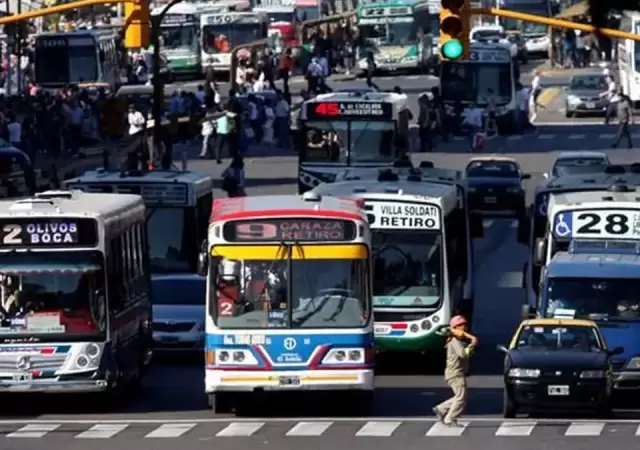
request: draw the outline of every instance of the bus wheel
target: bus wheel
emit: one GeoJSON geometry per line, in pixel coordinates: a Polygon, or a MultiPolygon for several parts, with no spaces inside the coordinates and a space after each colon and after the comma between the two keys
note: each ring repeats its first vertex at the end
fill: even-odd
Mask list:
{"type": "Polygon", "coordinates": [[[209,407],[217,414],[223,414],[230,413],[233,408],[233,402],[231,394],[227,393],[220,392],[216,393],[208,394],[208,399],[209,407]]]}

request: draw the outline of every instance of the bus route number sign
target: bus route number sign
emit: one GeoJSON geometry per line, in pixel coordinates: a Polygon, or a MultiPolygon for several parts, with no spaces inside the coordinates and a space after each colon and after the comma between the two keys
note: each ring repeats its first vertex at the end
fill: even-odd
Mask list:
{"type": "Polygon", "coordinates": [[[5,248],[10,247],[52,247],[56,248],[73,246],[82,247],[94,247],[98,243],[96,221],[92,219],[80,218],[13,218],[0,221],[0,246],[5,248]]]}
{"type": "Polygon", "coordinates": [[[67,38],[41,38],[37,40],[37,46],[46,48],[65,47],[69,45],[67,38]]]}
{"type": "Polygon", "coordinates": [[[392,120],[392,106],[390,103],[376,102],[321,102],[309,106],[307,112],[308,119],[322,119],[339,117],[350,118],[372,118],[386,120],[392,120]]]}
{"type": "Polygon", "coordinates": [[[265,242],[274,241],[278,242],[285,241],[311,242],[316,241],[351,241],[357,236],[355,223],[347,220],[331,220],[299,218],[289,218],[287,219],[277,219],[254,221],[236,221],[226,223],[223,228],[223,235],[225,240],[231,242],[265,242]]]}
{"type": "Polygon", "coordinates": [[[482,62],[505,63],[510,62],[511,56],[507,49],[497,49],[493,50],[485,49],[480,50],[476,49],[472,49],[470,53],[469,60],[473,62],[482,62]]]}

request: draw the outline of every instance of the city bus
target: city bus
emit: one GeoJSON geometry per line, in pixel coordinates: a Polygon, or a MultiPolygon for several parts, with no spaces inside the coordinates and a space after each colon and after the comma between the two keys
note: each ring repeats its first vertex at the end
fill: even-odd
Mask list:
{"type": "Polygon", "coordinates": [[[438,28],[438,10],[428,3],[420,0],[394,0],[367,3],[361,4],[357,11],[357,18],[359,34],[365,44],[358,47],[358,64],[360,69],[366,70],[367,64],[366,60],[368,52],[373,52],[377,70],[385,71],[408,70],[427,70],[434,65],[433,36],[438,28]]]}
{"type": "Polygon", "coordinates": [[[295,0],[261,0],[257,6],[252,10],[266,15],[268,22],[268,36],[280,35],[285,47],[293,47],[304,44],[298,42],[297,29],[298,29],[299,19],[297,12],[295,0]]]}
{"type": "Polygon", "coordinates": [[[201,243],[206,239],[210,213],[213,201],[213,178],[209,175],[195,172],[173,170],[169,171],[129,172],[107,171],[101,169],[94,171],[89,171],[79,177],[67,180],[64,184],[67,189],[75,189],[93,193],[122,193],[138,195],[142,197],[147,208],[148,248],[151,274],[197,273],[197,266],[201,243]]]}
{"type": "MultiPolygon", "coordinates": [[[[640,45],[633,40],[625,39],[617,39],[617,48],[619,80],[620,86],[623,90],[625,94],[629,96],[636,108],[640,102],[640,45]]],[[[623,11],[619,28],[622,31],[632,33],[640,33],[640,12],[634,11],[623,11]]]]}
{"type": "Polygon", "coordinates": [[[453,315],[462,314],[472,321],[474,300],[473,257],[473,238],[481,238],[483,234],[482,219],[478,216],[470,213],[466,200],[466,188],[462,181],[462,172],[448,169],[349,169],[339,176],[335,183],[322,184],[310,191],[323,196],[330,195],[341,198],[364,199],[372,236],[374,328],[377,351],[407,352],[439,351],[443,349],[443,335],[437,331],[448,324],[453,315]]]}
{"type": "Polygon", "coordinates": [[[150,285],[146,243],[145,208],[141,197],[132,195],[93,194],[76,191],[46,191],[25,199],[0,201],[0,298],[2,302],[2,317],[0,321],[0,393],[93,393],[110,402],[127,385],[135,386],[148,367],[152,351],[150,285]]]}
{"type": "MultiPolygon", "coordinates": [[[[201,18],[202,52],[203,71],[210,67],[216,72],[229,72],[231,65],[231,50],[235,47],[262,39],[267,37],[268,20],[265,14],[252,11],[247,12],[227,12],[203,14],[201,18]]],[[[243,56],[241,50],[239,56],[243,56]]]]}
{"type": "Polygon", "coordinates": [[[518,116],[516,92],[516,86],[519,77],[509,48],[501,44],[471,42],[469,58],[461,61],[442,61],[440,69],[440,90],[444,103],[445,119],[452,123],[460,118],[455,111],[455,105],[459,104],[464,108],[474,104],[485,108],[491,96],[495,99],[496,107],[496,123],[500,134],[510,134],[516,131],[518,116]]]}
{"type": "MultiPolygon", "coordinates": [[[[170,8],[160,24],[160,41],[161,51],[168,60],[168,65],[174,75],[195,79],[200,77],[202,73],[201,48],[199,33],[200,29],[199,9],[196,5],[189,3],[177,3],[170,8]]],[[[165,7],[164,6],[155,8],[150,12],[152,17],[160,14],[165,7]]]]}
{"type": "Polygon", "coordinates": [[[288,392],[337,392],[341,403],[360,406],[364,411],[370,407],[373,395],[374,363],[371,265],[371,238],[366,216],[361,204],[354,201],[307,193],[303,195],[253,196],[236,199],[216,200],[212,212],[208,242],[209,256],[202,268],[208,279],[206,310],[205,389],[214,412],[230,412],[239,396],[263,391],[288,392]]]}
{"type": "Polygon", "coordinates": [[[550,195],[548,207],[548,226],[545,239],[541,241],[536,253],[536,262],[545,267],[541,280],[540,296],[535,311],[540,317],[583,318],[595,321],[600,327],[609,347],[623,349],[612,357],[613,388],[628,392],[640,392],[640,357],[640,342],[637,337],[640,332],[640,300],[637,294],[640,287],[640,208],[638,204],[636,186],[627,184],[623,179],[614,179],[612,184],[600,190],[555,194],[550,195]]]}
{"type": "Polygon", "coordinates": [[[332,182],[337,174],[349,167],[367,167],[371,168],[390,167],[401,157],[405,155],[408,147],[409,125],[411,113],[408,107],[408,97],[404,94],[381,92],[337,92],[339,93],[322,94],[302,104],[297,123],[297,147],[299,151],[299,176],[298,185],[300,194],[324,182],[332,182]]]}
{"type": "Polygon", "coordinates": [[[120,63],[122,50],[117,41],[117,33],[112,30],[101,30],[97,29],[62,32],[49,32],[38,34],[35,38],[34,61],[34,80],[37,85],[45,90],[58,89],[72,84],[88,90],[95,90],[103,88],[115,91],[121,83],[120,74],[120,63]]]}
{"type": "Polygon", "coordinates": [[[555,178],[537,186],[534,195],[534,200],[529,211],[530,221],[519,221],[518,236],[518,242],[529,247],[529,255],[523,267],[523,275],[522,280],[526,295],[525,308],[536,307],[540,294],[540,280],[544,268],[543,257],[536,260],[536,256],[545,245],[547,230],[549,229],[548,212],[549,199],[551,195],[559,195],[577,192],[583,192],[603,190],[612,184],[614,180],[624,180],[628,185],[640,186],[640,175],[636,173],[619,173],[615,166],[611,166],[602,173],[595,173],[568,175],[555,178]]]}

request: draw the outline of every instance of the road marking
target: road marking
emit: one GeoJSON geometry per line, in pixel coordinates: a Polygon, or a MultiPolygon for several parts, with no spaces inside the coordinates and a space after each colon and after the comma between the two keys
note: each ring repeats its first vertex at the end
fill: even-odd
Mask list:
{"type": "Polygon", "coordinates": [[[538,139],[543,140],[551,140],[555,138],[557,136],[554,134],[540,134],[542,135],[538,135],[538,139]]]}
{"type": "Polygon", "coordinates": [[[468,425],[468,422],[459,422],[457,426],[452,426],[446,425],[440,422],[436,422],[428,431],[425,436],[440,437],[457,437],[461,436],[468,425]]]}
{"type": "Polygon", "coordinates": [[[30,424],[22,427],[14,432],[10,433],[5,436],[8,438],[40,438],[44,437],[48,433],[54,431],[62,425],[58,424],[30,424]]]}
{"type": "Polygon", "coordinates": [[[232,422],[226,427],[215,435],[218,437],[237,437],[241,436],[246,437],[251,436],[264,426],[266,424],[263,422],[232,422]]]}
{"type": "Polygon", "coordinates": [[[547,88],[542,91],[538,97],[538,104],[544,107],[549,105],[559,96],[561,92],[560,88],[553,87],[551,88],[547,88]]]}
{"type": "Polygon", "coordinates": [[[147,434],[144,438],[176,438],[181,436],[196,426],[196,423],[182,423],[178,424],[164,424],[147,434]]]}
{"type": "Polygon", "coordinates": [[[383,437],[390,437],[401,424],[402,422],[397,421],[389,422],[371,421],[373,422],[367,422],[364,426],[360,428],[356,434],[356,436],[383,437]]]}
{"type": "Polygon", "coordinates": [[[307,437],[312,436],[321,436],[332,424],[332,422],[299,422],[289,430],[286,434],[286,436],[303,436],[307,437]]]}
{"type": "Polygon", "coordinates": [[[583,423],[577,422],[571,424],[565,432],[565,436],[599,436],[604,428],[605,424],[601,422],[583,423]]]}
{"type": "Polygon", "coordinates": [[[599,137],[601,139],[613,139],[617,136],[616,135],[615,133],[609,133],[605,134],[600,134],[599,137]]]}
{"type": "Polygon", "coordinates": [[[75,438],[84,439],[106,439],[110,438],[114,436],[128,427],[130,425],[121,423],[119,424],[98,424],[93,426],[87,430],[75,436],[75,438]]]}
{"type": "Polygon", "coordinates": [[[535,426],[536,426],[536,422],[503,422],[495,433],[496,436],[529,436],[532,432],[535,426]]]}
{"type": "Polygon", "coordinates": [[[508,136],[507,140],[513,141],[514,140],[519,140],[524,139],[525,136],[521,135],[510,135],[512,136],[508,136]]]}
{"type": "Polygon", "coordinates": [[[572,135],[574,134],[568,136],[569,141],[570,140],[576,140],[585,139],[586,136],[583,134],[572,135]]]}
{"type": "Polygon", "coordinates": [[[640,436],[640,424],[637,429],[635,434],[636,436],[640,436]]]}

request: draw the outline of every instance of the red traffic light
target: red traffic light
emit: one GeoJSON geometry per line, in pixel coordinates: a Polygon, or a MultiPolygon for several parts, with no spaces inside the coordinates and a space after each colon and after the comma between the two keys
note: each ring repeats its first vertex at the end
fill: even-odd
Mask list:
{"type": "Polygon", "coordinates": [[[441,2],[442,8],[452,10],[457,10],[461,9],[464,5],[465,4],[465,0],[442,0],[441,2]]]}
{"type": "Polygon", "coordinates": [[[440,30],[444,33],[452,37],[456,37],[462,33],[463,29],[463,25],[460,17],[452,15],[442,20],[440,24],[440,30]]]}

